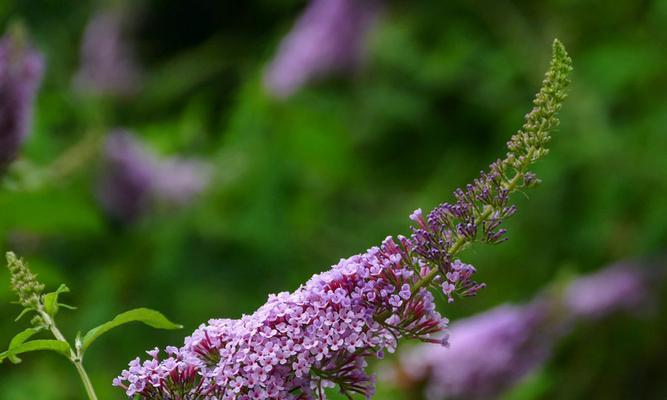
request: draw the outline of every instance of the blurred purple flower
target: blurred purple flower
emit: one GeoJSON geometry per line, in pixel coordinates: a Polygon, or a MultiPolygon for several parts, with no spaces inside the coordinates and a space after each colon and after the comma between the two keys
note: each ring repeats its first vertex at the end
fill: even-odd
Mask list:
{"type": "Polygon", "coordinates": [[[159,161],[158,172],[155,178],[154,187],[154,191],[156,198],[165,203],[173,205],[182,206],[192,202],[196,196],[204,190],[210,181],[211,177],[211,171],[204,162],[193,160],[188,160],[177,158],[170,158],[159,161]]]}
{"type": "Polygon", "coordinates": [[[380,0],[312,0],[305,12],[299,19],[291,31],[280,44],[277,54],[268,67],[264,77],[264,85],[272,95],[282,98],[288,97],[308,82],[332,72],[350,72],[359,66],[365,54],[366,36],[372,26],[380,7],[380,0]]]}
{"type": "Polygon", "coordinates": [[[434,348],[430,346],[421,346],[401,357],[401,369],[410,381],[421,381],[427,379],[425,394],[428,399],[460,398],[465,399],[490,399],[514,383],[528,372],[544,361],[548,354],[555,338],[553,332],[543,327],[547,314],[546,303],[537,303],[529,306],[501,306],[483,314],[460,321],[452,325],[450,332],[450,348],[434,348]]]}
{"type": "Polygon", "coordinates": [[[129,133],[122,131],[114,131],[107,138],[104,150],[103,172],[98,189],[98,195],[100,203],[109,216],[123,222],[131,222],[144,213],[150,207],[152,200],[152,193],[155,177],[157,173],[157,162],[151,154],[129,133]]]}
{"type": "Polygon", "coordinates": [[[404,381],[410,386],[423,382],[427,399],[489,399],[496,398],[545,361],[556,341],[571,331],[575,323],[604,317],[619,311],[639,311],[649,296],[645,273],[638,267],[631,264],[621,264],[604,269],[600,272],[574,280],[561,293],[547,292],[542,294],[526,306],[512,306],[504,305],[487,312],[452,324],[450,331],[450,348],[434,348],[430,346],[419,346],[401,357],[400,366],[388,373],[396,381],[404,381]]]}
{"type": "Polygon", "coordinates": [[[618,264],[588,276],[577,279],[566,288],[564,301],[565,306],[572,317],[583,319],[595,319],[604,317],[612,313],[623,310],[630,311],[636,310],[647,302],[649,296],[645,273],[636,266],[629,264],[618,264]]]}
{"type": "Polygon", "coordinates": [[[5,169],[17,156],[21,146],[29,133],[34,99],[44,71],[44,61],[42,55],[28,44],[18,31],[16,34],[6,34],[0,41],[0,170],[5,169]]]}
{"type": "Polygon", "coordinates": [[[140,78],[139,68],[124,31],[126,20],[125,14],[115,10],[100,11],[92,17],[86,26],[81,47],[81,58],[79,70],[74,79],[75,86],[82,91],[100,94],[123,95],[130,95],[137,91],[140,78]]]}
{"type": "Polygon", "coordinates": [[[192,201],[197,194],[204,190],[209,181],[210,173],[203,163],[175,158],[158,159],[132,135],[124,131],[114,131],[108,137],[105,144],[102,176],[98,184],[98,198],[103,208],[110,217],[125,223],[134,221],[150,210],[158,201],[169,205],[182,206],[192,201]]]}

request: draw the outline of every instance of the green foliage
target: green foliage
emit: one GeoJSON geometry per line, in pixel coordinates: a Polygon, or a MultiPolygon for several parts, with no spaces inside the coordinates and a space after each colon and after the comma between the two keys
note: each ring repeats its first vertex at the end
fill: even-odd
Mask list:
{"type": "Polygon", "coordinates": [[[24,261],[16,257],[13,252],[7,252],[7,261],[11,276],[12,287],[19,298],[19,304],[25,308],[16,320],[29,311],[37,314],[31,322],[33,326],[15,335],[10,342],[7,350],[0,354],[0,363],[6,358],[15,364],[21,363],[19,354],[35,351],[52,351],[63,355],[75,365],[90,400],[97,400],[96,394],[82,363],[85,350],[99,337],[112,329],[131,322],[140,322],[157,329],[179,329],[183,327],[170,321],[165,316],[155,310],[140,308],[121,313],[111,320],[88,331],[82,339],[79,333],[75,339],[75,346],[73,350],[56,325],[55,318],[60,307],[75,309],[59,302],[59,295],[71,291],[65,284],[61,284],[56,291],[43,294],[44,285],[37,281],[36,276],[24,261]],[[48,331],[55,339],[49,339],[27,340],[42,331],[48,331]]]}
{"type": "MultiPolygon", "coordinates": [[[[545,182],[527,201],[518,200],[523,216],[507,224],[512,238],[502,250],[479,248],[469,254],[487,288],[477,298],[443,310],[453,320],[504,302],[526,300],[563,271],[586,272],[619,259],[664,251],[667,244],[667,182],[666,167],[667,85],[664,68],[667,63],[667,3],[661,0],[472,2],[461,0],[389,1],[373,35],[366,66],[351,78],[341,77],[320,81],[285,102],[272,101],[261,88],[261,73],[280,40],[306,1],[190,2],[169,0],[166,5],[149,0],[135,33],[148,82],[136,98],[82,97],[70,84],[78,66],[82,31],[97,2],[85,1],[65,7],[59,2],[0,1],[0,25],[19,17],[38,46],[46,52],[48,67],[35,110],[33,128],[21,159],[47,171],[54,161],[88,137],[118,126],[132,129],[161,153],[200,156],[211,160],[218,175],[210,192],[188,210],[160,210],[135,226],[120,228],[108,222],[97,206],[93,188],[98,166],[94,159],[63,179],[47,178],[49,185],[25,191],[0,190],[0,240],[4,246],[30,258],[32,268],[51,289],[66,281],[75,291],[67,296],[81,311],[57,314],[65,326],[91,327],[118,311],[145,304],[184,324],[188,332],[209,318],[250,313],[266,300],[267,293],[294,289],[313,273],[379,242],[388,234],[406,232],[406,216],[417,207],[427,209],[448,197],[449,191],[476,176],[519,124],[547,61],[545,50],[554,36],[562,39],[577,62],[570,98],[561,118],[567,139],[553,141],[549,161],[534,168],[545,182]]],[[[522,399],[667,399],[664,338],[667,334],[666,312],[641,321],[621,321],[582,332],[560,349],[542,374],[551,385],[522,399]]],[[[0,384],[7,399],[67,400],[81,398],[79,386],[52,357],[30,358],[19,368],[0,365],[0,384]]],[[[147,347],[145,331],[133,329],[105,337],[105,345],[94,347],[89,371],[102,399],[119,397],[109,379],[147,347]]],[[[8,287],[0,285],[0,314],[5,322],[17,315],[8,287]]],[[[167,331],[149,341],[156,346],[181,342],[183,331],[167,331]]],[[[0,323],[0,340],[7,344],[20,327],[0,323]]],[[[377,399],[419,398],[397,392],[380,392],[377,399]]]]}

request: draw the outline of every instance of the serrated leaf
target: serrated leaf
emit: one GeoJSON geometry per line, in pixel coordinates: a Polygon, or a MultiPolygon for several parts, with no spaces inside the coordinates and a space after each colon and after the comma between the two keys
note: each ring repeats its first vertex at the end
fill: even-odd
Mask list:
{"type": "Polygon", "coordinates": [[[61,293],[66,293],[70,291],[70,290],[65,284],[61,284],[57,290],[53,292],[48,293],[43,296],[43,301],[45,310],[49,315],[53,317],[58,311],[59,307],[58,298],[61,293]]]}
{"type": "Polygon", "coordinates": [[[57,340],[32,340],[34,341],[29,341],[16,346],[10,350],[0,353],[0,363],[6,358],[9,358],[13,363],[13,359],[20,361],[16,355],[19,354],[34,351],[47,350],[56,352],[66,356],[69,356],[70,345],[66,342],[57,340]]]}
{"type": "Polygon", "coordinates": [[[17,364],[22,360],[10,351],[23,343],[35,334],[42,330],[38,328],[28,328],[14,336],[10,342],[8,348],[7,353],[7,357],[12,363],[17,364]]]}
{"type": "Polygon", "coordinates": [[[119,326],[132,322],[140,322],[157,329],[181,329],[182,326],[169,321],[164,315],[157,311],[145,308],[137,308],[117,315],[114,319],[88,331],[83,338],[82,349],[84,351],[91,345],[93,341],[108,331],[119,326]]]}

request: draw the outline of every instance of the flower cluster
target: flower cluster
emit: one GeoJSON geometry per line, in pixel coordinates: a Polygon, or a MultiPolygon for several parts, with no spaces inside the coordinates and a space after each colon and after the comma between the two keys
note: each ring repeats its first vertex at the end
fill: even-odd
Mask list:
{"type": "Polygon", "coordinates": [[[118,10],[105,10],[97,13],[91,18],[86,27],[81,48],[81,65],[74,79],[74,83],[77,88],[86,92],[94,92],[99,94],[128,95],[132,94],[137,90],[141,74],[139,68],[124,32],[127,19],[125,14],[118,10]]]}
{"type": "Polygon", "coordinates": [[[400,366],[388,374],[393,381],[411,387],[423,387],[425,397],[432,400],[449,399],[488,399],[497,397],[543,363],[548,357],[556,341],[571,331],[576,322],[602,318],[621,311],[638,311],[647,299],[646,273],[633,264],[620,264],[574,280],[561,291],[546,291],[529,304],[521,306],[503,305],[479,315],[452,324],[450,330],[451,346],[447,349],[438,349],[431,346],[419,346],[401,357],[400,366]]]}
{"type": "Polygon", "coordinates": [[[499,228],[501,221],[514,213],[514,207],[507,204],[509,195],[517,189],[531,184],[536,178],[525,169],[544,154],[548,131],[556,125],[555,115],[563,99],[571,61],[558,41],[554,45],[551,67],[535,102],[537,108],[529,113],[523,130],[512,139],[507,157],[493,164],[491,173],[484,173],[472,184],[454,193],[457,201],[454,205],[442,204],[425,218],[419,209],[410,218],[416,223],[411,237],[388,238],[378,247],[373,247],[365,253],[342,260],[330,270],[315,276],[294,292],[270,296],[266,304],[253,313],[238,320],[214,319],[194,332],[180,349],[167,349],[168,358],[160,361],[153,350],[149,361],[136,360],[113,382],[131,396],[149,399],[177,400],[212,399],[325,399],[325,388],[335,386],[348,397],[355,393],[370,397],[374,391],[373,380],[366,372],[367,360],[395,350],[400,339],[408,338],[447,345],[446,320],[435,309],[433,293],[441,292],[452,302],[455,295],[473,295],[484,286],[472,280],[475,268],[458,260],[457,253],[476,240],[480,229],[487,242],[498,243],[505,232],[499,228]]]}
{"type": "Polygon", "coordinates": [[[6,256],[7,260],[7,264],[11,277],[11,287],[18,297],[18,303],[24,307],[36,307],[42,294],[45,286],[37,280],[37,276],[24,264],[22,260],[16,257],[14,253],[8,252],[6,256]]]}
{"type": "Polygon", "coordinates": [[[592,319],[601,318],[619,310],[635,310],[647,301],[647,278],[641,269],[635,266],[621,263],[594,274],[576,280],[567,287],[563,300],[566,308],[573,318],[582,319],[592,319]]]}
{"type": "Polygon", "coordinates": [[[98,190],[100,202],[107,213],[113,217],[126,222],[135,219],[146,210],[150,202],[150,188],[154,171],[154,161],[136,139],[128,133],[120,131],[114,131],[107,137],[104,152],[104,169],[98,190]]]}
{"type": "Polygon", "coordinates": [[[205,188],[209,180],[209,173],[205,166],[195,161],[172,158],[159,160],[146,149],[130,134],[124,131],[115,131],[108,135],[105,145],[103,172],[98,189],[99,199],[105,211],[113,218],[126,223],[133,221],[145,213],[158,201],[176,205],[186,204],[205,188]]]}
{"type": "MultiPolygon", "coordinates": [[[[557,115],[566,96],[566,90],[569,84],[569,74],[572,70],[571,60],[561,43],[556,40],[553,45],[552,60],[541,87],[533,102],[535,107],[525,116],[524,126],[507,142],[508,151],[505,157],[492,163],[489,172],[482,171],[479,177],[465,187],[454,192],[456,202],[440,204],[425,219],[419,209],[410,218],[418,224],[413,229],[412,241],[415,245],[415,252],[433,267],[418,286],[427,285],[433,286],[443,281],[446,287],[458,284],[451,279],[454,275],[452,260],[462,249],[478,240],[492,244],[504,241],[506,230],[500,227],[503,220],[512,216],[516,210],[515,205],[509,205],[509,196],[517,190],[534,186],[540,180],[527,168],[548,153],[547,145],[550,139],[550,133],[559,123],[557,115]]],[[[469,280],[463,294],[475,294],[482,286],[469,280]]]]}
{"type": "MultiPolygon", "coordinates": [[[[484,284],[479,284],[471,279],[472,275],[476,272],[475,268],[458,260],[452,260],[452,237],[465,229],[472,231],[476,221],[471,214],[467,223],[459,223],[454,226],[446,210],[470,208],[470,203],[462,203],[452,206],[445,202],[429,213],[428,219],[424,219],[420,208],[409,217],[418,224],[413,229],[412,241],[414,245],[414,252],[432,265],[436,266],[438,274],[433,276],[432,285],[440,284],[443,292],[447,297],[449,302],[453,301],[452,293],[458,293],[465,296],[471,296],[484,287],[484,284]]],[[[465,236],[462,236],[473,240],[474,236],[465,236]]]]}
{"type": "Polygon", "coordinates": [[[435,310],[433,296],[423,288],[412,296],[412,289],[420,277],[408,252],[400,243],[408,243],[404,237],[398,244],[391,238],[387,238],[380,247],[372,248],[366,253],[342,260],[329,271],[315,276],[293,293],[282,293],[270,296],[266,304],[252,314],[237,320],[211,320],[186,339],[184,347],[178,351],[170,350],[172,357],[160,363],[153,360],[140,365],[138,359],[115,383],[126,389],[128,395],[139,394],[147,398],[175,399],[174,386],[192,388],[185,398],[246,398],[250,399],[323,398],[323,388],[336,383],[344,393],[360,393],[370,397],[372,390],[372,379],[365,373],[366,357],[379,356],[385,351],[393,352],[400,338],[414,338],[430,342],[441,342],[431,336],[443,330],[448,322],[435,310]],[[190,374],[188,380],[175,381],[171,373],[189,370],[195,368],[199,374],[190,374]],[[385,311],[390,315],[382,320],[376,317],[385,311]]]}
{"type": "Polygon", "coordinates": [[[265,85],[272,94],[278,97],[287,97],[309,81],[330,72],[349,71],[358,66],[364,53],[365,38],[378,12],[380,0],[313,0],[292,30],[282,42],[275,58],[269,66],[265,76],[265,85]]]}
{"type": "Polygon", "coordinates": [[[44,64],[42,54],[30,47],[21,31],[6,35],[0,39],[0,170],[5,169],[17,156],[20,148],[29,133],[33,102],[43,74],[44,64]]]}

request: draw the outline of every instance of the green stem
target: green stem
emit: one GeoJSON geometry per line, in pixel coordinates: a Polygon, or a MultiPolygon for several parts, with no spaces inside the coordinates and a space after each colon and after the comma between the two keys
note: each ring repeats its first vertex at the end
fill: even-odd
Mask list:
{"type": "MultiPolygon", "coordinates": [[[[74,365],[78,373],[84,387],[89,400],[98,400],[91,381],[82,363],[81,356],[71,349],[70,348],[70,353],[68,358],[74,365]]],[[[42,310],[39,310],[39,313],[48,326],[50,331],[57,340],[67,342],[64,336],[57,327],[54,321],[49,314],[42,310]]]]}
{"type": "MultiPolygon", "coordinates": [[[[535,149],[531,147],[528,151],[524,159],[524,163],[517,170],[515,176],[506,184],[505,189],[511,194],[516,188],[520,181],[523,177],[526,169],[531,162],[535,149]]],[[[432,281],[439,271],[437,267],[433,267],[420,281],[419,280],[412,290],[412,296],[423,287],[428,285],[432,281]]],[[[454,243],[449,250],[449,254],[452,256],[456,255],[470,240],[465,237],[461,236],[454,243]]],[[[478,217],[475,222],[478,226],[488,218],[489,218],[494,209],[490,206],[487,206],[483,212],[478,217]]]]}
{"type": "Polygon", "coordinates": [[[98,400],[92,384],[89,377],[82,364],[81,360],[72,360],[75,366],[83,384],[89,399],[90,400],[98,400]]]}

